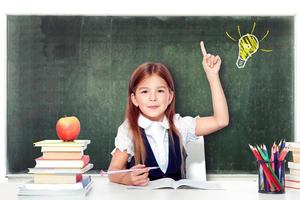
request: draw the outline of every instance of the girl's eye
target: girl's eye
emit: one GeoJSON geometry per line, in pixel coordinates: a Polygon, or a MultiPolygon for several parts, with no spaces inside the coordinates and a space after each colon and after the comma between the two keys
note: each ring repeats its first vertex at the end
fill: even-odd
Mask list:
{"type": "Polygon", "coordinates": [[[142,94],[146,94],[147,92],[147,90],[145,90],[141,91],[142,94]]]}
{"type": "Polygon", "coordinates": [[[159,93],[164,93],[165,91],[161,89],[162,90],[158,90],[159,93]]]}

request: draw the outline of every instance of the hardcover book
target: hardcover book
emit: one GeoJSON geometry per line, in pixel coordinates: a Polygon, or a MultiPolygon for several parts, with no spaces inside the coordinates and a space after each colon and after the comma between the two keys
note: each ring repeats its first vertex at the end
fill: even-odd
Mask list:
{"type": "Polygon", "coordinates": [[[83,155],[81,159],[75,160],[47,160],[42,157],[35,159],[36,163],[35,167],[38,168],[82,168],[88,164],[90,159],[88,155],[83,155]]]}
{"type": "Polygon", "coordinates": [[[50,146],[55,146],[59,147],[64,146],[68,146],[73,147],[78,146],[80,147],[85,146],[89,144],[90,144],[90,140],[77,140],[71,141],[55,140],[44,140],[42,141],[41,141],[33,143],[35,147],[50,146]]]}
{"type": "Polygon", "coordinates": [[[82,179],[82,174],[34,174],[33,177],[33,182],[36,184],[70,184],[80,182],[82,179]]]}
{"type": "Polygon", "coordinates": [[[69,160],[68,159],[72,160],[77,159],[81,159],[83,155],[83,152],[62,152],[56,151],[58,152],[43,152],[43,156],[41,156],[45,159],[50,159],[48,160],[57,159],[65,159],[69,160]]]}
{"type": "Polygon", "coordinates": [[[93,181],[91,181],[90,177],[88,177],[83,179],[83,181],[75,184],[35,184],[32,182],[30,182],[18,188],[18,196],[45,196],[49,197],[54,196],[66,196],[79,197],[83,197],[90,191],[93,181]]]}
{"type": "Polygon", "coordinates": [[[81,168],[28,168],[29,172],[27,173],[34,174],[82,174],[93,168],[93,164],[92,163],[88,163],[85,167],[81,168]]]}

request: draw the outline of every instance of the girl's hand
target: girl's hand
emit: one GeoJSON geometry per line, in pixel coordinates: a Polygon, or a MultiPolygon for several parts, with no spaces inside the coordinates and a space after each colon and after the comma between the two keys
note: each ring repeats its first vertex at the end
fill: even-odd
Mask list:
{"type": "Polygon", "coordinates": [[[204,70],[205,71],[207,76],[214,75],[218,75],[219,70],[220,70],[221,63],[221,59],[217,54],[217,56],[207,53],[205,48],[203,40],[202,42],[201,40],[200,45],[203,56],[203,60],[202,62],[204,70]]]}
{"type": "Polygon", "coordinates": [[[145,165],[143,165],[139,164],[132,167],[132,169],[140,169],[138,170],[132,171],[130,174],[130,178],[132,185],[139,186],[144,186],[148,185],[149,181],[148,174],[149,176],[148,169],[145,165]]]}

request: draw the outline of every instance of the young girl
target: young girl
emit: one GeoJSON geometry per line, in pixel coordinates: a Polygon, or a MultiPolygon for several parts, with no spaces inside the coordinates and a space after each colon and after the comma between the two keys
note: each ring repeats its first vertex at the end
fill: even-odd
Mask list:
{"type": "Polygon", "coordinates": [[[207,54],[203,42],[200,43],[203,56],[203,67],[210,85],[213,108],[213,116],[203,117],[182,117],[178,114],[175,114],[175,90],[173,80],[169,71],[163,64],[146,62],[137,67],[133,73],[129,82],[126,116],[125,120],[119,128],[115,141],[115,148],[112,152],[112,159],[110,165],[109,170],[118,170],[132,168],[137,169],[129,173],[111,174],[109,177],[110,181],[128,185],[138,185],[143,186],[148,184],[149,180],[154,180],[165,177],[169,177],[177,180],[185,177],[185,160],[186,156],[184,148],[185,144],[191,140],[197,139],[197,136],[204,136],[223,128],[228,125],[229,119],[228,109],[226,99],[219,78],[219,71],[221,63],[221,57],[207,54]],[[150,171],[148,167],[156,166],[160,167],[150,171]]]}

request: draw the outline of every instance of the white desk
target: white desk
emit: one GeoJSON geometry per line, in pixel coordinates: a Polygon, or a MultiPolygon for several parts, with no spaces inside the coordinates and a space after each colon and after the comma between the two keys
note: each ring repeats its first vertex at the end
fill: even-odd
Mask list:
{"type": "MultiPolygon", "coordinates": [[[[174,190],[170,189],[148,190],[137,190],[127,189],[127,186],[111,183],[106,178],[100,177],[92,177],[93,181],[94,181],[92,189],[84,199],[91,200],[113,200],[117,199],[124,200],[131,200],[135,199],[144,200],[184,200],[188,199],[203,200],[225,199],[233,200],[231,199],[254,200],[258,199],[269,200],[296,200],[300,198],[300,191],[298,190],[286,189],[285,194],[262,194],[257,192],[257,181],[245,181],[235,180],[231,181],[225,180],[219,181],[225,188],[225,190],[202,190],[184,189],[174,190]]],[[[14,199],[18,199],[17,192],[17,186],[24,184],[24,181],[11,182],[3,184],[0,184],[0,189],[1,199],[9,200],[14,199]]],[[[31,198],[27,197],[22,199],[50,199],[54,200],[61,199],[67,199],[58,197],[46,198],[37,197],[31,198]]]]}

